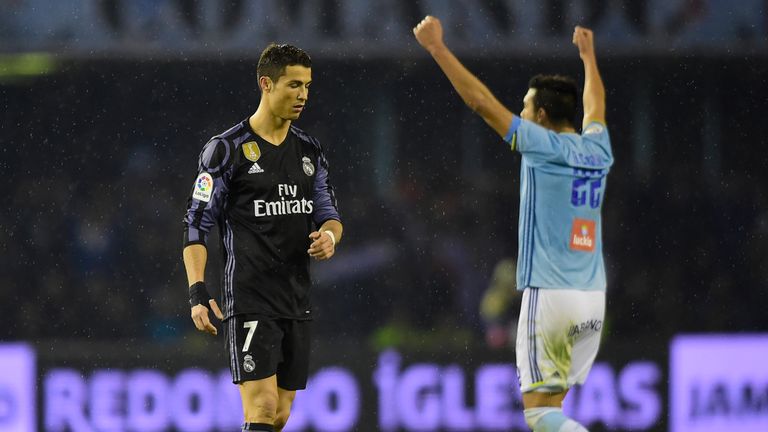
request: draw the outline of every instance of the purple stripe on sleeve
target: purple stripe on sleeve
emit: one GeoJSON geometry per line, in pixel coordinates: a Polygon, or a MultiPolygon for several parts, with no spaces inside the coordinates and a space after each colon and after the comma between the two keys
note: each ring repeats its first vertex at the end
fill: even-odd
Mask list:
{"type": "Polygon", "coordinates": [[[194,194],[197,184],[193,184],[193,192],[188,201],[188,207],[184,219],[186,227],[185,234],[185,245],[197,243],[205,244],[207,235],[216,224],[227,197],[229,182],[232,172],[232,165],[230,155],[230,146],[224,140],[214,139],[205,146],[200,156],[198,170],[198,178],[203,173],[209,174],[213,181],[212,190],[207,201],[198,199],[194,194]]]}
{"type": "Polygon", "coordinates": [[[318,159],[313,196],[314,205],[313,220],[318,227],[326,221],[331,219],[340,220],[340,216],[338,212],[337,204],[333,188],[331,185],[327,168],[327,161],[321,153],[318,159]]]}

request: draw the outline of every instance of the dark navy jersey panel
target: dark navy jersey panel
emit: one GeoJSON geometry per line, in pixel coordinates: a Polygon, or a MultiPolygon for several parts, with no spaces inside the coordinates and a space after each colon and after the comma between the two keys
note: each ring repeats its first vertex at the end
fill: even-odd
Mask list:
{"type": "Polygon", "coordinates": [[[328,164],[318,141],[294,126],[280,145],[271,144],[254,133],[246,120],[210,140],[201,153],[198,174],[189,200],[185,220],[186,244],[203,243],[214,224],[218,224],[224,266],[222,274],[222,309],[226,317],[237,314],[254,313],[283,318],[310,319],[312,315],[310,296],[309,257],[307,251],[310,244],[309,234],[317,228],[316,224],[332,219],[340,220],[336,199],[328,174],[328,164]]]}

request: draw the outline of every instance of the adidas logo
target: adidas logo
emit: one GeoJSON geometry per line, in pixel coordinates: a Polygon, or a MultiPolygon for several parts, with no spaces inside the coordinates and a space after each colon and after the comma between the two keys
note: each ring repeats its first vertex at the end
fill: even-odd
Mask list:
{"type": "Polygon", "coordinates": [[[257,164],[259,163],[254,163],[252,167],[248,170],[248,174],[262,173],[265,171],[257,164]]]}

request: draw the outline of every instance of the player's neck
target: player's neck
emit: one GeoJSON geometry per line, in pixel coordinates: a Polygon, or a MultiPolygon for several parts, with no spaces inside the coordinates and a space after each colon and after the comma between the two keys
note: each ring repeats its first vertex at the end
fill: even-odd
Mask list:
{"type": "Polygon", "coordinates": [[[557,133],[576,133],[575,128],[571,125],[567,123],[554,124],[550,122],[545,122],[547,123],[542,123],[542,126],[553,131],[557,133]]]}
{"type": "Polygon", "coordinates": [[[274,145],[279,145],[284,141],[290,127],[291,121],[276,116],[265,106],[260,104],[256,112],[249,117],[249,124],[254,133],[255,133],[265,140],[274,145]]]}
{"type": "Polygon", "coordinates": [[[561,127],[551,128],[557,133],[576,133],[576,131],[573,127],[569,126],[564,126],[566,127],[561,127]]]}

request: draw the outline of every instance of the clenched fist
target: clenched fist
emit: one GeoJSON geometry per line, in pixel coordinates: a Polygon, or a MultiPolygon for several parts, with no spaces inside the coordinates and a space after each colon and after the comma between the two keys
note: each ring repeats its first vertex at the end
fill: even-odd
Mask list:
{"type": "Polygon", "coordinates": [[[585,59],[594,57],[593,32],[587,28],[576,26],[573,35],[573,44],[577,46],[579,50],[580,59],[585,59]]]}
{"type": "Polygon", "coordinates": [[[413,32],[420,45],[430,52],[443,45],[443,30],[439,19],[432,16],[428,15],[413,29],[413,32]]]}

